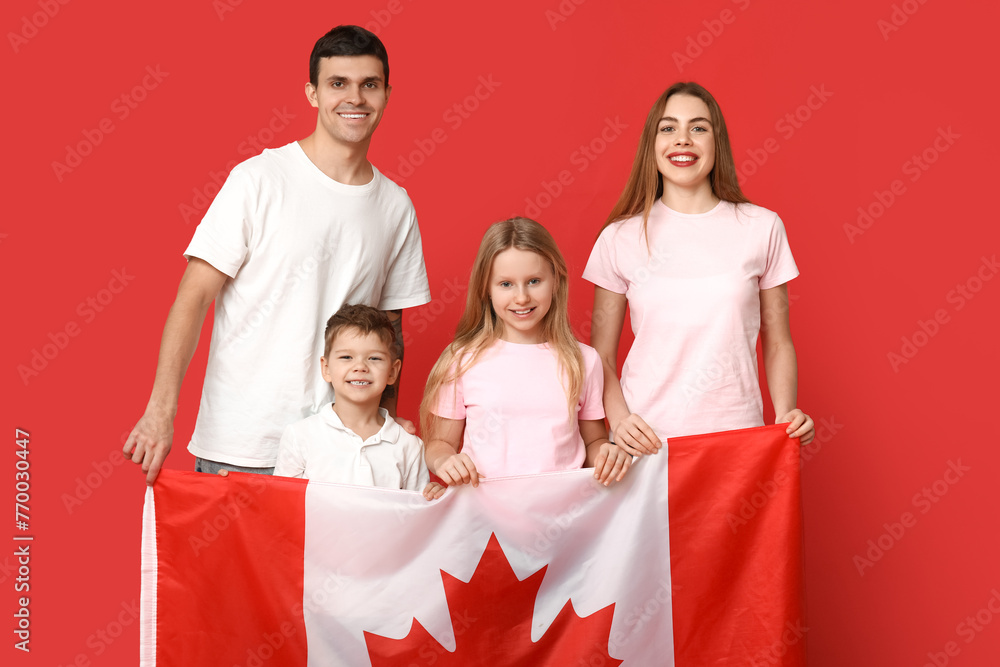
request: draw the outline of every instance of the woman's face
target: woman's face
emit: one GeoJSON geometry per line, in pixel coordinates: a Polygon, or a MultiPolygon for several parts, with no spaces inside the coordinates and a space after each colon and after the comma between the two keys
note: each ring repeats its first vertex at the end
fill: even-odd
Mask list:
{"type": "Polygon", "coordinates": [[[657,125],[654,146],[658,170],[662,177],[665,191],[671,186],[686,189],[711,188],[709,176],[714,166],[715,156],[715,138],[709,110],[704,101],[691,95],[675,94],[667,100],[663,114],[657,125]]]}

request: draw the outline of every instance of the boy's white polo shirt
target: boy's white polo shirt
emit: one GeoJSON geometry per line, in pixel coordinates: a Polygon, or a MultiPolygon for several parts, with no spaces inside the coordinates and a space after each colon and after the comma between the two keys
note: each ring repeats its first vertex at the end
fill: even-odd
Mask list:
{"type": "Polygon", "coordinates": [[[328,403],[316,414],[294,423],[285,428],[280,441],[274,475],[309,479],[316,481],[421,491],[429,479],[423,455],[423,443],[419,438],[406,432],[390,417],[384,408],[379,408],[379,413],[385,421],[379,432],[365,440],[344,425],[332,407],[333,403],[328,403]]]}

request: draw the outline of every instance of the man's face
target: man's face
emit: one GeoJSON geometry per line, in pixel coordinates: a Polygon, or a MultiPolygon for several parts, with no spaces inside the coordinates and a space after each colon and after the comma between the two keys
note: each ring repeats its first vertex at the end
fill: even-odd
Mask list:
{"type": "Polygon", "coordinates": [[[378,125],[392,89],[386,85],[381,61],[373,55],[360,56],[339,56],[324,58],[320,61],[316,86],[306,84],[306,93],[311,105],[318,109],[317,130],[323,130],[334,142],[347,145],[368,144],[373,133],[378,125]]]}

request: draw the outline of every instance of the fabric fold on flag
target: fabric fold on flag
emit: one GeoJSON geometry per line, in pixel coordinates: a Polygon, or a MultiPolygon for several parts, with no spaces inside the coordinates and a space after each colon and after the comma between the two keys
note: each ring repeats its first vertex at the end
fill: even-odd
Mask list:
{"type": "Polygon", "coordinates": [[[588,470],[483,480],[478,488],[457,487],[433,503],[414,493],[230,473],[228,477],[165,470],[147,492],[143,531],[141,665],[345,666],[414,665],[679,665],[804,664],[804,639],[788,629],[801,627],[801,533],[798,442],[787,439],[782,425],[669,440],[665,452],[638,460],[624,482],[605,489],[588,470]]]}

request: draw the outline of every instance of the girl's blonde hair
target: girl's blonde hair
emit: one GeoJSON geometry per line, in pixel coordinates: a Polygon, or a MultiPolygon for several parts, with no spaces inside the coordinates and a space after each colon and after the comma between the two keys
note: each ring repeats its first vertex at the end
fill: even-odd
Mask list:
{"type": "Polygon", "coordinates": [[[439,393],[444,385],[455,381],[477,362],[481,354],[503,335],[503,324],[493,309],[490,298],[490,280],[494,259],[502,252],[511,248],[533,252],[547,260],[553,270],[555,280],[551,305],[541,322],[543,340],[551,346],[558,359],[558,365],[566,380],[565,386],[570,418],[574,420],[584,375],[584,361],[579,346],[570,326],[568,312],[568,273],[566,263],[551,234],[539,223],[523,217],[515,217],[491,225],[484,235],[469,279],[466,307],[458,325],[454,341],[445,349],[429,375],[420,411],[422,431],[426,440],[429,436],[439,393]]]}

